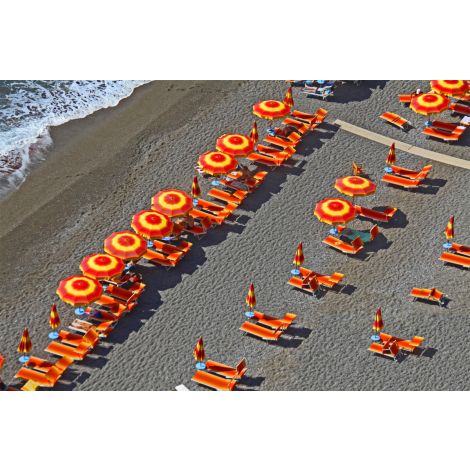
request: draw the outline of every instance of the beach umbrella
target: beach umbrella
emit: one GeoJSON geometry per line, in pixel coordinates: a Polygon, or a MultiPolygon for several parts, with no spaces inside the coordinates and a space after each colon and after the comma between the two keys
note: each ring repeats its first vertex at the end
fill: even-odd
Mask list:
{"type": "Polygon", "coordinates": [[[2,369],[4,365],[4,358],[0,353],[0,369],[2,369]]]}
{"type": "Polygon", "coordinates": [[[125,265],[121,259],[111,255],[103,253],[98,253],[96,254],[91,254],[83,259],[79,267],[84,275],[99,280],[112,278],[120,275],[124,271],[125,265]]]}
{"type": "MultiPolygon", "coordinates": [[[[344,224],[354,219],[356,215],[355,209],[352,203],[341,198],[328,198],[317,203],[314,210],[314,215],[322,222],[335,226],[339,224],[344,224]]],[[[337,234],[336,228],[330,232],[334,234],[337,234]]]]}
{"type": "Polygon", "coordinates": [[[385,169],[386,172],[392,172],[392,170],[390,167],[390,166],[395,164],[396,160],[396,154],[395,147],[395,143],[393,142],[390,147],[387,157],[386,164],[387,165],[385,169]]]}
{"type": "Polygon", "coordinates": [[[299,244],[295,253],[293,263],[295,267],[291,272],[294,275],[298,275],[300,274],[299,267],[303,264],[304,260],[303,248],[302,243],[299,243],[299,244]]]}
{"type": "Polygon", "coordinates": [[[104,248],[105,252],[122,260],[125,262],[138,260],[147,252],[147,243],[142,237],[131,231],[122,231],[118,232],[114,232],[104,240],[104,248]]]}
{"type": "Polygon", "coordinates": [[[309,287],[311,288],[313,292],[315,292],[319,289],[320,285],[318,279],[316,275],[312,275],[309,281],[309,287]]]}
{"type": "Polygon", "coordinates": [[[53,303],[50,311],[49,324],[51,328],[53,331],[48,335],[50,339],[56,339],[60,336],[59,335],[56,330],[58,329],[60,325],[60,321],[56,305],[57,304],[53,303]]]}
{"type": "Polygon", "coordinates": [[[193,198],[193,205],[197,205],[199,196],[201,195],[201,190],[199,185],[197,176],[194,176],[191,188],[191,194],[193,198]]]}
{"type": "Polygon", "coordinates": [[[449,249],[450,249],[452,245],[452,244],[448,241],[453,239],[454,237],[454,216],[452,215],[449,220],[444,231],[445,236],[447,241],[444,245],[444,248],[449,249]]]}
{"type": "Polygon", "coordinates": [[[22,335],[20,342],[17,349],[17,352],[21,353],[22,355],[19,359],[20,362],[25,363],[29,360],[29,356],[26,355],[32,350],[32,345],[28,330],[29,329],[25,328],[22,335]]]}
{"type": "Polygon", "coordinates": [[[467,81],[463,80],[431,80],[430,84],[433,91],[440,94],[453,97],[465,94],[469,91],[470,87],[467,81]]]}
{"type": "Polygon", "coordinates": [[[84,311],[82,307],[86,306],[100,298],[103,292],[103,288],[99,281],[85,276],[71,276],[59,282],[56,292],[60,299],[64,302],[78,308],[74,311],[78,315],[83,315],[84,311]]]}
{"type": "Polygon", "coordinates": [[[375,314],[373,326],[372,328],[375,333],[371,338],[373,341],[377,341],[381,339],[380,338],[379,334],[382,330],[384,325],[383,322],[382,318],[381,307],[379,307],[376,312],[375,314]]]}
{"type": "Polygon", "coordinates": [[[218,151],[219,152],[209,151],[200,156],[198,160],[198,164],[201,169],[205,172],[213,176],[225,174],[229,173],[233,171],[237,168],[238,164],[237,160],[232,156],[226,153],[218,151]]]}
{"type": "Polygon", "coordinates": [[[353,160],[352,165],[352,171],[353,175],[358,176],[359,176],[364,173],[364,171],[363,167],[359,165],[355,162],[353,160]]]}
{"type": "Polygon", "coordinates": [[[217,139],[216,145],[216,149],[220,152],[227,154],[234,157],[240,157],[245,156],[253,152],[254,148],[254,143],[252,139],[244,135],[238,134],[225,134],[217,139]]]}
{"type": "Polygon", "coordinates": [[[165,215],[153,210],[143,210],[134,215],[132,219],[131,226],[139,235],[149,240],[147,244],[148,249],[153,247],[152,239],[162,238],[170,236],[173,231],[174,225],[170,218],[165,215]]]}
{"type": "Polygon", "coordinates": [[[289,87],[286,93],[283,101],[288,107],[292,108],[294,105],[292,90],[292,87],[289,87]]]}
{"type": "Polygon", "coordinates": [[[253,143],[253,144],[257,142],[258,138],[259,138],[258,133],[257,125],[256,121],[253,121],[252,130],[251,128],[250,136],[249,136],[253,143]]]}
{"type": "Polygon", "coordinates": [[[176,189],[165,189],[154,195],[152,199],[152,209],[171,218],[183,216],[187,214],[193,207],[192,198],[184,191],[176,189]]]}
{"type": "MultiPolygon", "coordinates": [[[[440,94],[434,93],[423,93],[413,97],[410,103],[410,108],[415,112],[422,115],[429,116],[440,113],[448,108],[450,102],[448,98],[440,94]]],[[[428,120],[425,124],[428,126],[432,124],[432,122],[428,120]]]]}
{"type": "Polygon", "coordinates": [[[206,368],[204,361],[205,359],[205,353],[204,348],[203,339],[204,338],[200,337],[196,344],[196,345],[193,351],[193,354],[196,361],[196,368],[200,370],[202,370],[206,368]]]}
{"type": "Polygon", "coordinates": [[[256,301],[254,287],[253,283],[251,283],[249,289],[246,299],[246,304],[250,310],[246,312],[245,313],[246,316],[250,318],[254,317],[254,309],[256,305],[256,301]]]}
{"type": "Polygon", "coordinates": [[[281,118],[287,116],[290,112],[290,107],[282,101],[270,100],[257,102],[253,107],[253,114],[261,118],[265,119],[270,120],[270,128],[272,120],[281,118]]]}
{"type": "Polygon", "coordinates": [[[348,176],[337,179],[334,186],[340,193],[344,194],[353,198],[353,205],[354,203],[354,197],[359,196],[366,196],[374,193],[376,189],[376,185],[368,179],[360,176],[348,176]]]}

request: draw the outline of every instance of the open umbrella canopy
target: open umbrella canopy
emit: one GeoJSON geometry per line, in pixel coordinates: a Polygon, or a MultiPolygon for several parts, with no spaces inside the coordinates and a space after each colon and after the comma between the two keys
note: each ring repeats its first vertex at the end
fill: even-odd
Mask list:
{"type": "Polygon", "coordinates": [[[122,231],[120,232],[114,232],[104,240],[104,250],[109,254],[125,261],[138,260],[147,252],[147,243],[142,237],[130,231],[122,231]]]}
{"type": "Polygon", "coordinates": [[[374,332],[378,332],[382,331],[384,325],[383,323],[381,309],[379,306],[375,314],[373,326],[372,328],[374,332]]]}
{"type": "Polygon", "coordinates": [[[451,216],[448,222],[444,232],[447,240],[450,240],[454,238],[454,216],[451,216]]]}
{"type": "Polygon", "coordinates": [[[314,215],[322,222],[332,225],[334,225],[346,223],[354,219],[356,214],[353,204],[341,198],[329,198],[323,200],[316,204],[314,211],[314,215]]]}
{"type": "Polygon", "coordinates": [[[335,183],[335,189],[336,189],[343,194],[353,197],[360,196],[366,196],[371,194],[375,192],[376,186],[373,182],[366,178],[359,176],[348,176],[337,179],[335,183]]]}
{"type": "Polygon", "coordinates": [[[302,243],[299,243],[294,257],[293,264],[297,267],[301,266],[303,264],[304,260],[303,248],[302,243]]]}
{"type": "Polygon", "coordinates": [[[103,292],[103,288],[99,281],[85,276],[70,276],[60,282],[56,293],[62,301],[76,307],[86,306],[100,298],[103,292]]]}
{"type": "Polygon", "coordinates": [[[470,87],[467,81],[463,80],[432,80],[430,83],[431,89],[437,93],[442,94],[448,96],[457,96],[465,94],[469,91],[470,87]]]}
{"type": "Polygon", "coordinates": [[[225,153],[234,157],[238,157],[247,155],[254,151],[254,144],[253,140],[248,137],[244,135],[238,134],[225,134],[217,139],[216,147],[218,151],[225,153]]]}
{"type": "Polygon", "coordinates": [[[419,114],[427,116],[434,114],[438,114],[442,112],[448,108],[450,102],[448,98],[440,94],[434,93],[423,93],[413,97],[410,104],[410,108],[415,112],[419,114]]]}
{"type": "Polygon", "coordinates": [[[389,150],[386,162],[387,165],[394,165],[396,161],[396,156],[395,143],[392,143],[389,150]]]}
{"type": "Polygon", "coordinates": [[[165,215],[153,210],[143,210],[133,216],[131,226],[138,234],[147,239],[162,238],[171,235],[173,228],[173,223],[170,218],[165,215]]]}
{"type": "Polygon", "coordinates": [[[256,103],[253,107],[253,114],[261,118],[265,119],[272,120],[280,118],[287,116],[290,112],[290,107],[282,101],[268,100],[256,103]]]}
{"type": "Polygon", "coordinates": [[[60,321],[56,305],[57,304],[53,303],[51,308],[50,313],[49,323],[52,330],[58,329],[60,325],[60,321]]]}
{"type": "Polygon", "coordinates": [[[90,255],[84,258],[79,267],[83,274],[94,279],[109,279],[119,275],[123,272],[125,265],[121,259],[104,253],[99,253],[90,255]]]}
{"type": "Polygon", "coordinates": [[[198,198],[201,194],[201,190],[198,181],[197,176],[194,176],[191,188],[191,194],[193,198],[198,198]]]}
{"type": "Polygon", "coordinates": [[[158,192],[152,199],[152,209],[169,217],[177,217],[186,215],[193,207],[192,198],[184,191],[176,189],[166,189],[158,192]]]}
{"type": "Polygon", "coordinates": [[[17,349],[17,352],[24,354],[28,354],[31,350],[32,348],[32,344],[29,333],[28,328],[24,328],[24,330],[17,349]]]}
{"type": "Polygon", "coordinates": [[[250,136],[249,136],[253,143],[253,144],[257,142],[259,137],[258,132],[257,125],[256,121],[253,121],[252,130],[251,128],[250,136]]]}
{"type": "Polygon", "coordinates": [[[214,152],[210,151],[212,152],[207,152],[200,156],[198,160],[198,164],[203,171],[210,174],[214,176],[229,173],[237,168],[238,164],[237,160],[232,156],[226,153],[222,152],[214,152]]]}
{"type": "Polygon", "coordinates": [[[195,360],[199,362],[203,362],[205,359],[205,353],[204,348],[203,339],[204,338],[200,337],[196,344],[196,345],[193,351],[193,355],[195,360]]]}

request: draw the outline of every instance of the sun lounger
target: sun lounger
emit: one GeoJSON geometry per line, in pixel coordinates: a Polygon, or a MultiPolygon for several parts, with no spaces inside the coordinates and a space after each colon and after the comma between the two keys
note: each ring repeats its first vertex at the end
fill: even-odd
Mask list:
{"type": "Polygon", "coordinates": [[[270,316],[258,311],[254,311],[254,318],[258,323],[268,327],[275,330],[284,330],[288,328],[294,321],[297,315],[293,313],[286,313],[283,318],[278,318],[270,316]]]}
{"type": "Polygon", "coordinates": [[[470,106],[468,106],[461,104],[456,103],[452,103],[450,106],[450,109],[454,112],[452,113],[463,115],[470,116],[470,106]]]}
{"type": "Polygon", "coordinates": [[[120,318],[128,310],[126,305],[121,302],[119,302],[111,297],[106,295],[103,295],[93,303],[99,306],[99,310],[106,310],[112,313],[116,318],[120,318]]]}
{"type": "Polygon", "coordinates": [[[113,285],[108,285],[106,288],[106,294],[122,302],[127,305],[136,304],[139,296],[138,294],[129,290],[113,285]]]}
{"type": "Polygon", "coordinates": [[[445,296],[444,293],[434,288],[430,289],[424,288],[412,288],[410,294],[413,298],[413,300],[420,299],[429,300],[427,301],[436,302],[441,306],[443,305],[445,296]]]}
{"type": "Polygon", "coordinates": [[[394,216],[398,209],[391,207],[387,207],[383,212],[370,209],[366,208],[362,206],[355,205],[356,215],[373,220],[383,222],[389,222],[393,216],[394,216]]]}
{"type": "Polygon", "coordinates": [[[152,250],[148,250],[143,256],[144,259],[149,262],[156,265],[167,267],[167,268],[176,266],[182,257],[182,253],[174,253],[167,255],[157,251],[152,250]]]}
{"type": "Polygon", "coordinates": [[[406,94],[402,95],[399,95],[399,102],[405,104],[410,104],[412,99],[414,95],[410,94],[406,94]]]}
{"type": "Polygon", "coordinates": [[[301,278],[305,278],[308,276],[315,275],[317,279],[319,284],[325,287],[333,288],[344,278],[344,274],[338,272],[334,272],[331,276],[320,274],[303,267],[299,268],[301,278]]]}
{"type": "Polygon", "coordinates": [[[448,263],[458,265],[463,267],[470,268],[470,257],[448,252],[443,252],[439,258],[440,260],[446,262],[444,263],[448,263]]]}
{"type": "Polygon", "coordinates": [[[292,146],[296,146],[300,141],[302,139],[302,135],[298,132],[295,130],[289,131],[291,132],[286,133],[286,127],[282,127],[284,128],[275,128],[274,130],[276,134],[276,137],[283,139],[285,139],[293,144],[292,145],[292,146]]]}
{"type": "Polygon", "coordinates": [[[153,240],[152,242],[155,249],[161,252],[166,255],[174,254],[178,254],[182,256],[188,253],[193,245],[193,244],[185,240],[181,240],[177,245],[173,244],[164,242],[160,240],[153,240]]]}
{"type": "Polygon", "coordinates": [[[389,112],[385,112],[379,117],[382,119],[388,122],[393,125],[397,126],[403,130],[407,127],[405,126],[410,125],[409,121],[405,119],[394,113],[389,112]]]}
{"type": "MultiPolygon", "coordinates": [[[[191,226],[187,225],[181,225],[182,231],[189,233],[198,238],[200,238],[206,234],[208,230],[212,227],[212,223],[208,217],[201,217],[193,220],[196,222],[191,226]]],[[[167,255],[174,260],[176,260],[175,254],[171,255],[167,255]]],[[[183,253],[181,253],[179,260],[182,258],[183,253]]],[[[170,266],[173,267],[175,266],[170,266]]]]}
{"type": "Polygon", "coordinates": [[[38,371],[22,367],[15,376],[15,378],[20,378],[32,382],[38,386],[43,387],[54,387],[61,375],[57,370],[52,367],[47,373],[39,372],[38,371]]]}
{"type": "Polygon", "coordinates": [[[290,126],[295,128],[297,133],[301,135],[302,137],[308,130],[309,132],[309,125],[304,122],[295,119],[289,118],[285,118],[282,122],[283,127],[284,126],[290,126]]]}
{"type": "Polygon", "coordinates": [[[292,153],[295,153],[294,144],[290,141],[284,138],[275,136],[267,135],[263,140],[263,142],[273,145],[277,146],[287,151],[292,151],[292,153]]]}
{"type": "Polygon", "coordinates": [[[465,126],[458,126],[454,131],[450,133],[445,131],[443,131],[429,127],[425,128],[422,133],[428,136],[440,139],[446,141],[458,141],[464,132],[468,128],[465,126]]]}
{"type": "MultiPolygon", "coordinates": [[[[226,179],[221,182],[230,186],[231,182],[240,183],[247,187],[251,190],[256,189],[265,179],[268,174],[268,171],[258,171],[250,176],[244,177],[242,171],[235,171],[228,174],[226,179]]],[[[233,185],[234,190],[241,189],[234,185],[233,185]]]]}
{"type": "MultiPolygon", "coordinates": [[[[71,325],[67,327],[73,331],[87,333],[91,328],[95,328],[100,338],[106,338],[114,328],[117,321],[115,320],[99,321],[89,321],[77,319],[74,319],[71,325]]],[[[92,318],[88,319],[92,320],[92,318]]]]}
{"type": "Polygon", "coordinates": [[[259,153],[275,158],[285,160],[289,159],[295,152],[295,150],[293,149],[281,151],[277,149],[267,146],[260,144],[257,147],[257,153],[259,153]]]}
{"type": "Polygon", "coordinates": [[[304,121],[310,125],[317,123],[322,123],[326,117],[329,112],[322,108],[318,108],[315,114],[310,114],[294,110],[290,115],[291,117],[301,121],[304,121]]]}
{"type": "Polygon", "coordinates": [[[424,166],[421,170],[417,171],[401,167],[394,165],[389,165],[395,175],[404,177],[408,178],[412,180],[421,180],[426,179],[432,168],[432,165],[428,165],[424,166]]]}
{"type": "Polygon", "coordinates": [[[369,347],[368,350],[377,354],[392,358],[397,361],[400,351],[400,349],[395,341],[390,341],[383,344],[373,342],[369,347]]]}
{"type": "Polygon", "coordinates": [[[81,335],[62,330],[59,333],[59,338],[62,343],[77,347],[82,344],[92,348],[99,342],[99,335],[95,328],[93,327],[87,331],[85,335],[81,335]]]}
{"type": "Polygon", "coordinates": [[[453,242],[450,249],[460,255],[464,255],[465,256],[470,257],[470,247],[464,246],[453,242]]]}
{"type": "Polygon", "coordinates": [[[415,336],[410,340],[405,340],[386,333],[381,332],[379,335],[382,342],[387,343],[392,341],[395,342],[400,350],[404,350],[412,353],[423,343],[424,339],[423,337],[415,336]]]}
{"type": "Polygon", "coordinates": [[[52,342],[46,347],[45,351],[58,356],[66,357],[70,359],[77,360],[83,360],[92,349],[86,344],[81,344],[77,347],[73,347],[59,342],[52,342]]]}
{"type": "Polygon", "coordinates": [[[241,325],[240,330],[264,340],[271,341],[277,341],[284,331],[280,329],[275,330],[269,329],[253,323],[245,322],[241,325]]]}
{"type": "Polygon", "coordinates": [[[244,358],[239,361],[239,362],[235,368],[227,365],[210,360],[206,361],[206,368],[205,370],[211,373],[222,376],[226,379],[235,380],[240,380],[245,374],[247,370],[246,359],[244,358]]]}
{"type": "Polygon", "coordinates": [[[339,225],[338,224],[337,229],[338,233],[347,239],[355,239],[358,235],[362,242],[370,242],[374,240],[377,236],[379,234],[379,230],[378,225],[374,224],[369,231],[370,232],[364,231],[354,230],[348,233],[345,226],[339,225]]]}
{"type": "Polygon", "coordinates": [[[208,195],[216,199],[221,200],[228,203],[232,203],[240,205],[249,193],[246,191],[241,190],[237,190],[232,193],[215,188],[212,188],[208,193],[208,195]]]}
{"type": "Polygon", "coordinates": [[[454,132],[458,127],[462,126],[466,126],[468,125],[462,122],[454,123],[450,123],[441,121],[433,120],[431,126],[433,128],[440,129],[445,131],[454,132]]]}
{"type": "Polygon", "coordinates": [[[309,97],[319,97],[325,100],[334,95],[333,87],[331,86],[307,86],[303,88],[302,87],[301,92],[305,94],[309,97]]]}
{"type": "Polygon", "coordinates": [[[300,290],[302,290],[311,294],[315,294],[318,290],[320,285],[317,279],[313,276],[309,276],[302,278],[294,276],[288,281],[288,284],[300,290]]]}
{"type": "Polygon", "coordinates": [[[415,179],[417,180],[412,180],[394,175],[390,174],[386,174],[382,177],[382,181],[393,185],[400,186],[406,188],[416,188],[421,185],[422,181],[422,180],[415,179]]]}
{"type": "Polygon", "coordinates": [[[355,238],[350,244],[343,241],[337,238],[332,235],[328,235],[322,242],[325,243],[329,246],[338,250],[346,254],[354,255],[361,251],[364,247],[364,244],[360,237],[355,238]]]}
{"type": "Polygon", "coordinates": [[[30,382],[28,386],[22,389],[30,391],[37,389],[38,386],[45,387],[53,387],[57,382],[69,366],[73,363],[72,359],[63,357],[55,363],[36,357],[31,357],[15,376],[17,378],[21,378],[30,382]]]}
{"type": "Polygon", "coordinates": [[[236,380],[232,380],[226,379],[214,374],[212,374],[202,370],[198,370],[191,380],[202,385],[209,387],[218,391],[231,391],[235,389],[237,383],[236,380]]]}
{"type": "Polygon", "coordinates": [[[285,158],[271,157],[255,152],[254,152],[247,156],[247,160],[253,161],[257,163],[270,166],[277,167],[281,166],[285,161],[285,158]]]}
{"type": "Polygon", "coordinates": [[[45,373],[49,371],[51,367],[56,367],[57,371],[63,373],[73,362],[73,360],[66,358],[60,358],[57,362],[53,363],[49,361],[35,356],[31,356],[24,366],[38,371],[45,373]]]}

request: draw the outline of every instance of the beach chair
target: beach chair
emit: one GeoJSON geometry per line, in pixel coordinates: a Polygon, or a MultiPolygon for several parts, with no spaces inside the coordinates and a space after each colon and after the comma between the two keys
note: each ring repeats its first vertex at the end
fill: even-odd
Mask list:
{"type": "Polygon", "coordinates": [[[451,105],[450,103],[450,108],[454,114],[457,114],[466,116],[470,116],[470,106],[468,106],[461,104],[456,103],[452,103],[451,105]]]}
{"type": "Polygon", "coordinates": [[[437,302],[441,307],[444,303],[445,296],[443,292],[440,291],[435,288],[430,289],[424,288],[412,288],[410,294],[413,298],[413,300],[420,299],[426,300],[432,302],[437,302]]]}
{"type": "Polygon", "coordinates": [[[111,297],[103,294],[100,298],[93,303],[97,305],[99,310],[105,310],[111,312],[115,318],[121,318],[124,313],[128,311],[127,307],[122,303],[111,297]]]}
{"type": "Polygon", "coordinates": [[[295,155],[295,149],[291,148],[281,151],[277,149],[267,146],[258,143],[257,148],[257,152],[271,157],[285,160],[289,159],[294,153],[295,155]]]}
{"type": "Polygon", "coordinates": [[[356,214],[361,217],[369,219],[376,221],[385,222],[389,222],[398,210],[397,208],[389,207],[385,208],[383,212],[370,209],[366,208],[362,206],[355,205],[356,214]]]}
{"type": "MultiPolygon", "coordinates": [[[[188,253],[193,245],[193,244],[185,240],[181,240],[176,244],[167,243],[160,240],[153,240],[153,246],[159,251],[167,255],[174,253],[181,253],[184,255],[188,253]]],[[[128,289],[131,290],[133,289],[128,289]]]]}
{"type": "Polygon", "coordinates": [[[278,127],[274,129],[275,133],[276,133],[276,137],[283,139],[285,139],[292,144],[293,148],[294,147],[299,143],[302,138],[302,135],[298,132],[297,131],[295,127],[290,127],[293,129],[289,132],[286,131],[289,126],[281,128],[278,127]]]}
{"type": "Polygon", "coordinates": [[[145,260],[155,265],[162,266],[168,268],[176,266],[182,257],[182,253],[174,253],[167,255],[163,254],[163,253],[148,249],[146,253],[142,256],[145,260]]]}
{"type": "MultiPolygon", "coordinates": [[[[196,219],[199,223],[194,223],[193,227],[187,226],[181,226],[182,230],[183,231],[191,234],[199,239],[199,238],[203,237],[212,226],[211,220],[207,217],[203,217],[196,219]]],[[[171,255],[167,255],[175,260],[176,258],[175,254],[171,255]]],[[[180,255],[179,260],[183,257],[180,255]]]]}
{"type": "Polygon", "coordinates": [[[270,316],[258,311],[254,311],[254,319],[260,324],[268,327],[275,330],[284,330],[288,328],[294,321],[296,319],[297,315],[293,313],[286,313],[283,318],[278,318],[270,316]]]}
{"type": "Polygon", "coordinates": [[[284,138],[276,136],[267,135],[263,140],[263,142],[280,147],[282,149],[290,152],[295,153],[295,144],[292,142],[284,138]]]}
{"type": "Polygon", "coordinates": [[[253,161],[259,164],[266,165],[273,167],[278,167],[282,165],[285,161],[285,158],[274,157],[270,157],[256,152],[253,152],[246,157],[248,160],[253,161]]]}
{"type": "Polygon", "coordinates": [[[412,99],[414,95],[415,94],[401,94],[403,95],[399,95],[399,102],[403,104],[410,104],[412,99]]]}
{"type": "Polygon", "coordinates": [[[15,376],[15,378],[20,378],[26,380],[31,383],[24,388],[22,390],[32,391],[37,389],[39,387],[53,387],[68,368],[74,361],[69,358],[63,357],[54,363],[37,357],[31,357],[15,376]]]}
{"type": "Polygon", "coordinates": [[[78,319],[74,319],[71,325],[67,326],[70,330],[83,333],[86,333],[92,328],[94,327],[100,338],[106,338],[114,328],[114,327],[117,322],[116,320],[98,321],[92,321],[92,318],[89,318],[90,321],[82,320],[78,319]]]}
{"type": "Polygon", "coordinates": [[[307,292],[313,295],[318,291],[320,285],[317,279],[313,276],[307,276],[302,278],[294,276],[288,281],[288,284],[292,286],[297,289],[307,292]]]}
{"type": "Polygon", "coordinates": [[[386,174],[382,177],[382,181],[392,185],[399,186],[407,189],[412,188],[416,188],[420,186],[422,182],[422,180],[421,179],[411,180],[407,178],[400,177],[392,174],[386,174]]]}
{"type": "Polygon", "coordinates": [[[417,171],[401,167],[394,165],[389,165],[395,175],[408,178],[412,180],[421,180],[426,179],[432,168],[432,165],[425,165],[421,170],[417,171]]]}
{"type": "Polygon", "coordinates": [[[61,342],[68,345],[77,347],[81,345],[81,344],[86,345],[91,348],[94,348],[99,341],[99,335],[97,331],[93,326],[83,335],[76,334],[68,331],[62,330],[59,333],[59,338],[61,342]]]}
{"type": "Polygon", "coordinates": [[[319,97],[323,99],[323,100],[327,100],[330,97],[334,96],[334,91],[332,86],[307,86],[303,88],[302,87],[301,92],[307,95],[307,97],[319,97]]]}
{"type": "Polygon", "coordinates": [[[301,278],[305,278],[311,275],[315,275],[318,281],[321,286],[329,288],[333,288],[344,278],[344,274],[335,271],[332,275],[322,275],[303,267],[299,268],[301,278]]]}
{"type": "Polygon", "coordinates": [[[265,179],[268,174],[268,171],[258,171],[254,173],[247,177],[244,177],[242,171],[235,171],[228,174],[226,180],[221,180],[222,184],[226,185],[232,189],[236,190],[240,189],[239,184],[241,184],[247,188],[251,191],[257,188],[265,179]]]}
{"type": "Polygon", "coordinates": [[[453,242],[450,249],[460,255],[464,255],[465,256],[470,257],[470,247],[464,246],[453,242]]]}
{"type": "Polygon", "coordinates": [[[290,118],[286,118],[280,123],[284,126],[289,126],[295,128],[297,133],[302,137],[305,133],[309,131],[309,126],[307,123],[294,119],[290,118]]]}
{"type": "Polygon", "coordinates": [[[463,126],[467,126],[469,125],[462,122],[455,123],[451,123],[435,120],[433,121],[432,122],[431,127],[434,128],[450,132],[454,132],[458,127],[463,126]]]}
{"type": "Polygon", "coordinates": [[[446,263],[454,264],[463,267],[470,268],[470,257],[468,256],[461,256],[463,255],[447,252],[443,252],[439,258],[440,260],[445,262],[446,263]]]}
{"type": "Polygon", "coordinates": [[[208,195],[216,199],[221,200],[228,203],[232,203],[238,205],[240,205],[249,193],[249,192],[241,190],[237,190],[232,193],[215,188],[212,188],[208,193],[208,195]]]}
{"type": "Polygon", "coordinates": [[[395,341],[389,341],[383,344],[373,342],[369,347],[368,350],[377,354],[392,358],[392,359],[397,360],[400,352],[400,349],[395,341]]]}
{"type": "Polygon", "coordinates": [[[334,235],[328,235],[323,241],[325,244],[346,254],[353,255],[357,254],[364,248],[364,244],[360,237],[355,238],[350,244],[333,236],[334,235]]]}
{"type": "Polygon", "coordinates": [[[206,361],[206,371],[223,377],[226,379],[235,380],[239,380],[246,374],[247,368],[246,359],[242,358],[236,366],[235,368],[227,365],[210,360],[206,361]]]}
{"type": "Polygon", "coordinates": [[[49,344],[45,350],[45,351],[50,353],[56,355],[68,358],[74,360],[83,360],[88,354],[92,349],[86,344],[80,344],[79,346],[75,347],[64,344],[60,342],[56,342],[54,341],[49,344]]]}
{"type": "Polygon", "coordinates": [[[233,214],[234,210],[239,206],[233,203],[229,203],[224,206],[208,201],[202,199],[198,199],[198,205],[188,213],[194,218],[201,219],[208,218],[212,224],[219,225],[225,222],[228,217],[233,214]]]}
{"type": "Polygon", "coordinates": [[[458,141],[464,132],[468,128],[465,126],[458,126],[453,132],[449,132],[443,131],[429,127],[425,128],[422,133],[430,137],[436,138],[447,142],[458,141]]]}
{"type": "Polygon", "coordinates": [[[106,294],[122,302],[127,306],[129,310],[132,310],[137,302],[139,295],[138,293],[113,285],[108,285],[106,288],[106,294]]]}
{"type": "Polygon", "coordinates": [[[219,391],[233,391],[235,388],[237,383],[236,380],[229,380],[214,374],[212,374],[202,370],[198,370],[191,380],[197,383],[219,391]]]}
{"type": "Polygon", "coordinates": [[[396,343],[400,350],[404,350],[408,352],[412,353],[423,343],[424,339],[423,337],[415,336],[410,340],[405,340],[386,333],[380,332],[379,336],[382,342],[385,343],[392,341],[396,343]]]}
{"type": "Polygon", "coordinates": [[[290,114],[291,117],[300,121],[304,121],[310,125],[308,126],[312,126],[312,124],[317,124],[322,123],[325,119],[328,113],[328,111],[322,108],[318,108],[314,115],[294,110],[290,114]]]}
{"type": "Polygon", "coordinates": [[[284,331],[281,328],[274,330],[260,326],[260,325],[248,322],[244,322],[239,329],[246,333],[250,334],[264,340],[269,341],[277,341],[284,331]]]}
{"type": "Polygon", "coordinates": [[[402,129],[403,130],[405,130],[407,125],[410,125],[409,121],[394,113],[389,112],[385,112],[379,117],[389,123],[398,127],[402,129]]]}

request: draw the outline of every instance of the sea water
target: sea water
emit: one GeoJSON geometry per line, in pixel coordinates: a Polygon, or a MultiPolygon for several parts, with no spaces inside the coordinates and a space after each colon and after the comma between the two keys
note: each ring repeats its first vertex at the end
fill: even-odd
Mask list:
{"type": "Polygon", "coordinates": [[[147,82],[142,80],[118,80],[114,81],[98,80],[91,81],[79,80],[57,81],[0,81],[0,197],[19,186],[24,180],[31,162],[45,157],[48,149],[52,142],[49,132],[50,126],[57,126],[71,120],[84,117],[100,109],[116,105],[124,98],[130,95],[135,88],[147,82]]]}

